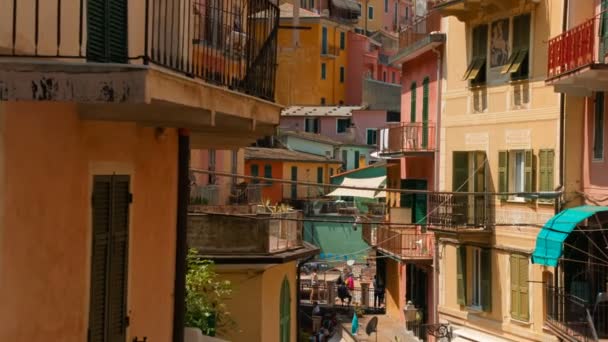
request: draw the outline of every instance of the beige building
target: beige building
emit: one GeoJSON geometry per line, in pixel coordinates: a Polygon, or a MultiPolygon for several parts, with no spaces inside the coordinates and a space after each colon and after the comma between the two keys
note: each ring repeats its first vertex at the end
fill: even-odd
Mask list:
{"type": "Polygon", "coordinates": [[[520,1],[461,1],[442,1],[437,7],[444,17],[441,28],[448,36],[445,53],[440,141],[440,190],[454,193],[430,195],[430,223],[435,226],[439,249],[438,262],[439,296],[438,315],[440,321],[447,321],[454,327],[455,335],[478,341],[500,340],[531,341],[550,341],[554,338],[544,331],[544,294],[542,282],[550,276],[551,269],[532,264],[530,259],[540,227],[556,212],[553,200],[540,198],[529,193],[553,191],[560,183],[559,161],[560,151],[560,97],[545,83],[547,68],[547,40],[562,31],[562,0],[520,1]],[[502,192],[500,196],[466,193],[502,192]]]}

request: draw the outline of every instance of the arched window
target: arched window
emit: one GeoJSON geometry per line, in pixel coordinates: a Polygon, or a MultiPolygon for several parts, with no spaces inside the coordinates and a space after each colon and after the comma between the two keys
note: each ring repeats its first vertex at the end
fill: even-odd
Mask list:
{"type": "Polygon", "coordinates": [[[280,342],[290,342],[291,313],[291,297],[289,281],[285,277],[282,283],[280,301],[280,342]]]}

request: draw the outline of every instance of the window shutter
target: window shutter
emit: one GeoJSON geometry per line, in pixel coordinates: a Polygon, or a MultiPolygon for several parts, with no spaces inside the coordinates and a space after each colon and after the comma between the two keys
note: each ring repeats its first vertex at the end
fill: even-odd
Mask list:
{"type": "MultiPolygon", "coordinates": [[[[251,174],[252,177],[257,177],[259,176],[259,166],[255,164],[250,166],[251,174]]],[[[254,178],[252,181],[252,183],[256,184],[260,181],[256,178],[254,178]]]]}
{"type": "Polygon", "coordinates": [[[323,167],[318,167],[317,170],[317,183],[322,184],[323,182],[323,167]]]}
{"type": "Polygon", "coordinates": [[[428,143],[428,127],[429,105],[429,79],[427,76],[423,81],[423,93],[422,116],[422,147],[427,149],[428,143]]]}
{"type": "MultiPolygon", "coordinates": [[[[498,170],[499,184],[499,192],[508,192],[509,187],[508,182],[508,151],[499,151],[499,166],[498,170]]],[[[504,200],[506,200],[508,196],[504,195],[500,197],[504,200]]]]}
{"type": "Polygon", "coordinates": [[[460,305],[467,305],[466,296],[466,246],[458,246],[456,251],[457,253],[457,303],[460,305]]]}
{"type": "Polygon", "coordinates": [[[600,52],[600,60],[602,61],[608,50],[608,13],[606,12],[608,9],[608,0],[602,0],[601,3],[601,44],[599,54],[600,52]]]}
{"type": "Polygon", "coordinates": [[[410,93],[411,99],[411,103],[410,122],[412,122],[412,123],[416,122],[416,96],[417,98],[416,91],[417,86],[415,81],[411,85],[411,89],[410,93]]]}
{"type": "Polygon", "coordinates": [[[491,249],[483,249],[481,252],[481,279],[482,301],[482,309],[487,312],[491,312],[492,308],[491,280],[492,275],[491,260],[491,249]]]}
{"type": "Polygon", "coordinates": [[[87,60],[95,62],[107,62],[108,57],[107,52],[108,48],[106,42],[106,38],[108,35],[108,25],[106,25],[107,13],[106,5],[105,1],[95,0],[87,0],[87,60]]]}
{"type": "Polygon", "coordinates": [[[107,0],[108,4],[108,39],[109,61],[115,63],[126,63],[128,60],[128,21],[127,0],[107,0]]]}
{"type": "Polygon", "coordinates": [[[519,286],[520,282],[519,281],[519,258],[515,255],[510,255],[510,264],[511,286],[511,316],[514,318],[520,318],[520,311],[519,307],[520,299],[520,294],[521,294],[519,286]]]}
{"type": "Polygon", "coordinates": [[[520,312],[520,319],[527,321],[529,320],[529,294],[528,271],[528,265],[529,267],[528,257],[520,256],[519,260],[519,278],[520,300],[519,310],[520,312]]]}
{"type": "Polygon", "coordinates": [[[107,314],[108,276],[109,265],[107,263],[107,259],[109,255],[111,215],[111,176],[97,176],[94,178],[93,191],[92,208],[93,214],[92,223],[93,237],[91,263],[91,273],[89,319],[89,342],[103,342],[107,340],[106,323],[107,314]]]}
{"type": "Polygon", "coordinates": [[[319,128],[320,122],[321,121],[317,118],[316,117],[313,121],[313,132],[315,133],[319,133],[320,131],[320,126],[319,128]]]}
{"type": "Polygon", "coordinates": [[[552,150],[546,150],[546,164],[545,162],[547,182],[547,187],[545,191],[553,191],[554,189],[554,163],[555,165],[554,158],[554,150],[550,149],[552,150]]]}
{"type": "Polygon", "coordinates": [[[355,155],[354,160],[355,158],[354,162],[355,164],[354,168],[357,169],[359,168],[360,164],[360,153],[359,151],[355,151],[354,153],[355,155]]]}
{"type": "Polygon", "coordinates": [[[128,261],[129,221],[129,207],[130,203],[129,180],[129,176],[113,176],[112,211],[112,228],[110,266],[109,279],[109,300],[108,321],[109,341],[126,341],[127,313],[126,309],[127,297],[128,261]]]}
{"type": "Polygon", "coordinates": [[[306,118],[304,119],[305,121],[305,130],[306,132],[310,132],[311,130],[310,124],[310,120],[306,118]]]}
{"type": "MultiPolygon", "coordinates": [[[[272,165],[268,164],[267,163],[264,167],[264,178],[272,178],[272,165]]],[[[271,183],[271,181],[266,180],[265,183],[271,183]]]]}
{"type": "Polygon", "coordinates": [[[526,192],[530,192],[534,191],[534,181],[533,158],[533,151],[531,150],[527,150],[523,153],[525,153],[525,169],[524,184],[524,188],[526,192]]]}
{"type": "Polygon", "coordinates": [[[452,179],[453,187],[453,191],[468,191],[468,152],[454,152],[453,155],[453,181],[452,179]]]}
{"type": "Polygon", "coordinates": [[[554,151],[551,149],[539,150],[539,176],[540,182],[539,191],[552,191],[554,187],[554,173],[554,151]]]}

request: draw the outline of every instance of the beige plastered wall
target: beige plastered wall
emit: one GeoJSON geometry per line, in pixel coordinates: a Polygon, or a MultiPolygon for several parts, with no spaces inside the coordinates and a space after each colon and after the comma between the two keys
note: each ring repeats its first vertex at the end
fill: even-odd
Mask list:
{"type": "Polygon", "coordinates": [[[172,331],[175,242],[177,163],[177,133],[172,129],[160,140],[156,139],[153,128],[145,128],[129,123],[80,121],[75,105],[54,103],[5,103],[0,103],[0,145],[1,149],[0,194],[0,309],[0,341],[85,341],[88,327],[91,239],[91,209],[92,177],[96,174],[128,174],[131,178],[131,191],[134,197],[130,210],[130,236],[127,310],[131,320],[126,336],[129,341],[135,337],[158,341],[170,341],[172,331]]]}

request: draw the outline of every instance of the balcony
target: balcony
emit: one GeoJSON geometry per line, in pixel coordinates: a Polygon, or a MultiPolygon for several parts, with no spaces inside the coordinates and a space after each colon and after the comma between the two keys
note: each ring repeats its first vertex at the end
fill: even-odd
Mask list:
{"type": "Polygon", "coordinates": [[[370,78],[363,78],[362,100],[369,110],[383,110],[396,112],[400,112],[401,100],[401,85],[395,84],[374,80],[370,78]]]}
{"type": "Polygon", "coordinates": [[[494,214],[495,210],[493,197],[489,195],[474,195],[454,193],[433,193],[428,195],[429,214],[427,224],[431,230],[443,231],[490,230],[494,223],[494,214]]]}
{"type": "Polygon", "coordinates": [[[403,63],[413,59],[445,43],[446,39],[445,33],[440,32],[441,28],[441,14],[435,10],[423,17],[421,17],[405,27],[399,34],[399,46],[400,52],[391,59],[391,63],[403,63]]]}
{"type": "Polygon", "coordinates": [[[115,7],[97,6],[78,0],[23,1],[0,0],[2,11],[0,23],[0,83],[5,91],[0,93],[0,100],[77,102],[81,118],[96,120],[133,121],[146,125],[186,128],[207,133],[206,139],[193,139],[193,144],[214,140],[227,147],[240,146],[272,131],[279,119],[280,108],[274,103],[277,37],[279,10],[273,0],[236,0],[228,2],[217,0],[154,0],[118,1],[115,7]],[[238,137],[229,142],[225,131],[239,132],[238,137]]]}
{"type": "Polygon", "coordinates": [[[301,213],[296,211],[281,213],[224,213],[216,211],[209,211],[201,213],[190,213],[188,217],[188,245],[192,248],[196,248],[205,257],[226,262],[235,258],[268,262],[275,259],[279,262],[285,258],[301,257],[303,253],[307,255],[314,255],[319,251],[302,240],[302,221],[296,221],[302,217],[301,213]]]}
{"type": "Polygon", "coordinates": [[[338,21],[349,23],[357,23],[361,14],[361,8],[359,4],[355,1],[351,0],[331,0],[329,4],[329,10],[331,18],[338,21]]]}
{"type": "Polygon", "coordinates": [[[435,127],[435,123],[402,123],[400,124],[387,127],[380,130],[379,155],[386,157],[399,158],[408,155],[414,155],[419,154],[432,153],[436,151],[435,127]]]}
{"type": "MultiPolygon", "coordinates": [[[[599,336],[600,340],[605,342],[606,331],[597,331],[594,322],[594,311],[593,306],[581,299],[573,295],[566,293],[565,288],[545,287],[546,328],[565,341],[585,342],[590,341],[597,341],[599,336]]],[[[606,324],[602,322],[598,322],[602,327],[606,324]]]]}
{"type": "Polygon", "coordinates": [[[329,58],[335,58],[339,57],[341,49],[338,45],[331,45],[331,44],[326,46],[322,46],[321,51],[321,56],[329,58]]]}
{"type": "Polygon", "coordinates": [[[608,66],[605,62],[606,54],[603,47],[600,43],[601,25],[598,17],[594,17],[548,41],[548,57],[547,84],[554,86],[556,92],[580,96],[591,96],[593,91],[604,91],[608,85],[608,66]]]}
{"type": "Polygon", "coordinates": [[[432,260],[434,251],[434,237],[432,233],[420,233],[415,228],[394,226],[395,225],[387,226],[380,225],[376,230],[376,239],[375,247],[379,250],[405,260],[432,260]]]}
{"type": "Polygon", "coordinates": [[[269,185],[265,184],[254,184],[248,183],[232,184],[228,183],[226,184],[216,184],[191,187],[191,204],[195,205],[210,206],[236,205],[240,204],[243,205],[258,204],[262,202],[262,190],[269,185]]]}

